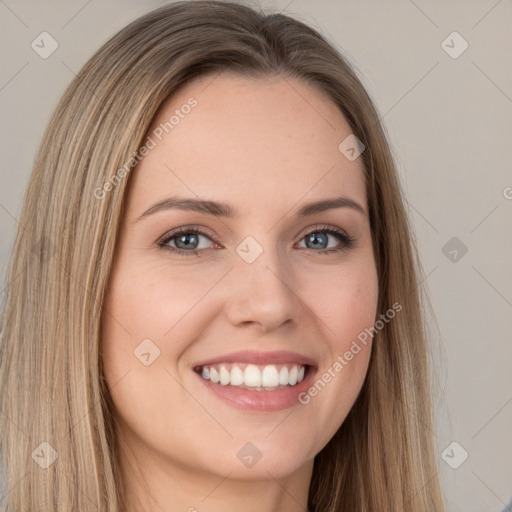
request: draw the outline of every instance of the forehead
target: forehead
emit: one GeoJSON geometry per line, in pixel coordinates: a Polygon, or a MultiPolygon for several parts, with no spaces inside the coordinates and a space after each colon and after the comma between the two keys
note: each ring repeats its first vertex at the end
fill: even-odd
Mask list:
{"type": "Polygon", "coordinates": [[[199,78],[183,87],[162,105],[147,134],[155,144],[132,173],[132,204],[142,207],[150,201],[162,199],[171,194],[195,195],[201,198],[222,200],[248,213],[251,205],[266,209],[298,202],[302,198],[307,201],[343,194],[365,205],[365,190],[361,158],[349,162],[337,147],[352,131],[340,111],[322,91],[298,79],[279,76],[255,79],[223,74],[199,78]]]}

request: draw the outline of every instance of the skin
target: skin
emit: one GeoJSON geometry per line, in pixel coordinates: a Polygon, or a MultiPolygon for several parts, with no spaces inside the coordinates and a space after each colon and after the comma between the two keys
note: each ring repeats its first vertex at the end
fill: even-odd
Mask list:
{"type": "MultiPolygon", "coordinates": [[[[352,131],[343,116],[322,92],[301,81],[289,78],[251,79],[224,74],[201,78],[189,83],[163,105],[149,133],[193,97],[199,102],[131,173],[119,241],[105,303],[102,343],[105,375],[119,424],[117,436],[128,450],[121,450],[121,469],[128,503],[140,502],[138,510],[221,512],[232,511],[305,511],[314,458],[340,427],[355,401],[366,376],[372,340],[309,403],[274,412],[243,411],[225,403],[212,394],[193,371],[194,365],[202,360],[240,350],[292,350],[311,357],[318,363],[317,379],[347,350],[360,332],[375,323],[378,294],[378,283],[371,238],[361,158],[349,162],[337,147],[352,131]],[[136,219],[154,203],[173,195],[226,202],[240,211],[240,218],[228,218],[177,209],[164,210],[136,219]],[[200,254],[176,255],[158,246],[158,241],[175,228],[193,225],[208,235],[198,237],[200,254]],[[318,253],[327,246],[307,246],[308,236],[319,223],[340,229],[355,239],[355,247],[326,254],[318,253]],[[344,206],[299,219],[294,212],[308,202],[333,198],[342,194],[363,206],[365,214],[344,206]],[[236,247],[250,235],[264,250],[250,265],[236,253],[236,247]],[[151,339],[161,354],[147,367],[133,353],[144,339],[151,339]],[[249,441],[263,454],[256,464],[247,468],[235,455],[249,441]],[[148,488],[144,490],[136,479],[136,469],[146,478],[148,488]]],[[[327,234],[328,248],[344,247],[335,236],[327,234]]],[[[176,238],[167,245],[177,248],[176,238]]]]}

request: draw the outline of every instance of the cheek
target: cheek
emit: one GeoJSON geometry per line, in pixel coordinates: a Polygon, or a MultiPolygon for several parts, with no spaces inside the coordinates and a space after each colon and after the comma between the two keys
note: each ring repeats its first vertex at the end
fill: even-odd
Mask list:
{"type": "Polygon", "coordinates": [[[327,350],[316,375],[314,383],[303,400],[308,403],[318,425],[323,425],[326,439],[330,438],[343,422],[356,400],[366,376],[371,353],[372,340],[369,328],[374,325],[377,310],[378,296],[378,282],[376,270],[373,264],[340,268],[338,272],[330,274],[324,278],[315,279],[315,284],[310,285],[309,302],[319,320],[318,324],[323,332],[327,350]]]}
{"type": "Polygon", "coordinates": [[[181,321],[189,315],[212,284],[206,275],[202,279],[192,278],[187,271],[169,273],[167,268],[136,265],[120,265],[121,270],[115,273],[110,284],[111,291],[105,306],[106,311],[105,320],[107,334],[106,338],[114,340],[125,339],[129,336],[132,344],[140,343],[143,339],[148,338],[161,341],[167,340],[165,345],[179,348],[174,343],[170,344],[168,340],[173,338],[173,332],[179,325],[181,321]]]}
{"type": "Polygon", "coordinates": [[[336,354],[345,352],[353,341],[362,332],[374,324],[377,311],[378,295],[378,281],[375,267],[372,260],[367,264],[353,265],[339,268],[337,272],[316,276],[314,281],[307,285],[309,290],[304,292],[305,296],[309,298],[308,304],[318,318],[331,348],[336,354]]]}
{"type": "MultiPolygon", "coordinates": [[[[127,387],[126,380],[140,379],[141,385],[135,386],[128,408],[136,408],[136,397],[141,396],[143,385],[149,387],[149,379],[153,379],[156,388],[172,393],[174,381],[165,370],[176,376],[182,374],[182,356],[212,318],[212,309],[204,298],[206,293],[212,288],[222,275],[214,272],[202,273],[200,277],[191,273],[189,269],[175,269],[170,273],[168,266],[145,264],[126,258],[115,266],[109,286],[109,293],[106,298],[103,319],[101,350],[104,363],[105,377],[110,388],[114,387],[112,394],[120,400],[124,400],[121,389],[127,387]],[[151,361],[149,366],[144,366],[144,358],[151,361]],[[122,379],[124,385],[115,385],[122,379]],[[129,372],[129,378],[123,378],[129,372]]],[[[155,396],[155,389],[149,390],[146,396],[155,396]]],[[[150,409],[148,402],[146,415],[150,409]]]]}
{"type": "Polygon", "coordinates": [[[101,349],[105,378],[118,414],[129,427],[123,431],[129,435],[132,430],[142,439],[147,439],[151,430],[150,443],[154,438],[155,448],[166,443],[162,440],[175,434],[179,427],[176,417],[185,407],[187,396],[175,379],[180,377],[176,365],[181,355],[194,335],[187,320],[195,305],[204,293],[203,287],[186,282],[186,277],[173,276],[172,283],[162,270],[136,264],[130,265],[127,259],[116,267],[109,284],[109,293],[106,298],[101,343],[101,349]]]}

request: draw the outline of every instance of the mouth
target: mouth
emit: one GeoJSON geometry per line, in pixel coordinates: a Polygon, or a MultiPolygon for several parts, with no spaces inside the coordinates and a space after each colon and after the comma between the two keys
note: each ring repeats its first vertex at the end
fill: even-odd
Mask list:
{"type": "Polygon", "coordinates": [[[231,363],[225,362],[225,363],[196,366],[193,370],[199,374],[202,378],[211,382],[223,386],[235,386],[241,389],[256,391],[271,391],[294,387],[304,380],[311,368],[311,365],[289,364],[275,364],[259,365],[239,362],[235,363],[231,363]]]}
{"type": "Polygon", "coordinates": [[[299,354],[282,351],[269,353],[249,351],[223,356],[197,364],[192,368],[201,381],[214,395],[230,405],[239,409],[260,411],[278,411],[298,404],[300,394],[306,391],[311,384],[318,367],[314,360],[299,354]]]}

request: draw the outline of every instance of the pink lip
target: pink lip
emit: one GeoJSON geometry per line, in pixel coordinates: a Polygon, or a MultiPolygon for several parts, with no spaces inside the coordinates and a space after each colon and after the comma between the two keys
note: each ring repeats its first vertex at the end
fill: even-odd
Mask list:
{"type": "Polygon", "coordinates": [[[196,367],[226,362],[234,362],[258,364],[282,364],[286,363],[299,364],[304,366],[308,365],[316,368],[316,362],[312,359],[303,355],[289,351],[281,351],[265,352],[250,350],[245,350],[220,356],[199,362],[193,366],[196,367]]]}
{"type": "Polygon", "coordinates": [[[299,403],[299,395],[306,392],[312,384],[316,369],[310,366],[307,370],[304,380],[292,387],[271,391],[256,391],[248,390],[229,385],[221,385],[205,379],[196,373],[198,377],[209,390],[213,392],[216,396],[235,408],[263,412],[269,412],[282,410],[293,406],[299,403]]]}

